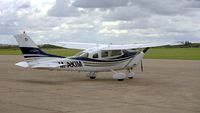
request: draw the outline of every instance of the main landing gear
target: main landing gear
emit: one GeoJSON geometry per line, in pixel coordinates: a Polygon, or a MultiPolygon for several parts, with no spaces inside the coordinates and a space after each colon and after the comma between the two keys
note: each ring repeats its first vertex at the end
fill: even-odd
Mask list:
{"type": "Polygon", "coordinates": [[[135,73],[129,70],[128,71],[127,76],[129,79],[133,79],[133,78],[135,75],[135,73]]]}
{"type": "Polygon", "coordinates": [[[119,80],[117,81],[122,81],[126,78],[126,74],[124,73],[115,72],[115,74],[113,74],[113,78],[119,80]]]}
{"type": "Polygon", "coordinates": [[[90,79],[96,79],[96,76],[90,76],[90,79]]]}
{"type": "Polygon", "coordinates": [[[119,72],[117,72],[112,70],[113,73],[114,71],[113,78],[118,80],[119,81],[123,81],[126,77],[130,79],[134,79],[133,78],[135,75],[136,74],[129,69],[127,74],[119,72]]]}
{"type": "Polygon", "coordinates": [[[90,72],[90,74],[89,72],[87,76],[91,79],[96,79],[96,72],[90,72]]]}
{"type": "MultiPolygon", "coordinates": [[[[129,79],[133,79],[135,75],[135,73],[130,70],[132,69],[128,69],[127,72],[127,74],[121,72],[117,72],[113,70],[111,70],[114,74],[113,75],[113,79],[115,79],[119,81],[125,81],[123,80],[127,77],[129,79]]],[[[96,72],[90,72],[87,74],[87,78],[88,77],[91,79],[96,79],[96,72]]]]}

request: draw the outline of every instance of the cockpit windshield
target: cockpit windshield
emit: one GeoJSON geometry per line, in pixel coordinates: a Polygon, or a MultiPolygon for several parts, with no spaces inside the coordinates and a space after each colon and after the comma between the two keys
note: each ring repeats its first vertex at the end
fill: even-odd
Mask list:
{"type": "Polygon", "coordinates": [[[86,58],[90,55],[86,52],[80,52],[78,53],[74,56],[82,57],[86,57],[86,58]]]}

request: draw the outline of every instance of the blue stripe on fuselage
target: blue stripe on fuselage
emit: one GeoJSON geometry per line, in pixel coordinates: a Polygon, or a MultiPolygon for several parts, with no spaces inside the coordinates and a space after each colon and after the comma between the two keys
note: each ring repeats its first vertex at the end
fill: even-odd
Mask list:
{"type": "Polygon", "coordinates": [[[25,58],[34,57],[53,57],[64,58],[66,57],[60,56],[49,54],[44,52],[38,48],[28,47],[20,47],[21,50],[25,58]],[[32,57],[31,55],[32,53],[32,57]]]}

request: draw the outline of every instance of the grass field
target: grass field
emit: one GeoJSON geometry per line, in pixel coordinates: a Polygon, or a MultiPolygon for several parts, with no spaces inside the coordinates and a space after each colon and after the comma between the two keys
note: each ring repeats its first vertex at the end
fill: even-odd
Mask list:
{"type": "Polygon", "coordinates": [[[152,48],[146,53],[145,58],[152,59],[175,59],[190,60],[200,60],[200,48],[152,48]]]}
{"type": "MultiPolygon", "coordinates": [[[[146,53],[145,58],[152,59],[174,59],[191,60],[200,60],[200,48],[150,48],[148,52],[146,53]]],[[[75,54],[80,51],[79,50],[63,49],[42,49],[45,51],[49,53],[64,56],[70,56],[75,54]]],[[[22,52],[17,49],[0,49],[0,55],[20,55],[21,53],[22,52]]]]}

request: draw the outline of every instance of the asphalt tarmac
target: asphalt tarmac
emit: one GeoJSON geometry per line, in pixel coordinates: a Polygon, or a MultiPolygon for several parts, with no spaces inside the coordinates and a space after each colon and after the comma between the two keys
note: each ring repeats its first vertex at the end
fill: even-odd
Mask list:
{"type": "Polygon", "coordinates": [[[143,61],[144,69],[144,73],[140,72],[140,68],[136,67],[134,71],[137,75],[131,80],[127,79],[121,82],[122,81],[112,80],[112,72],[106,73],[98,73],[96,80],[91,80],[85,76],[87,73],[58,71],[48,71],[24,69],[13,65],[17,62],[23,60],[22,56],[16,56],[0,55],[0,113],[200,113],[200,61],[178,60],[154,60],[146,59],[143,61]]]}

